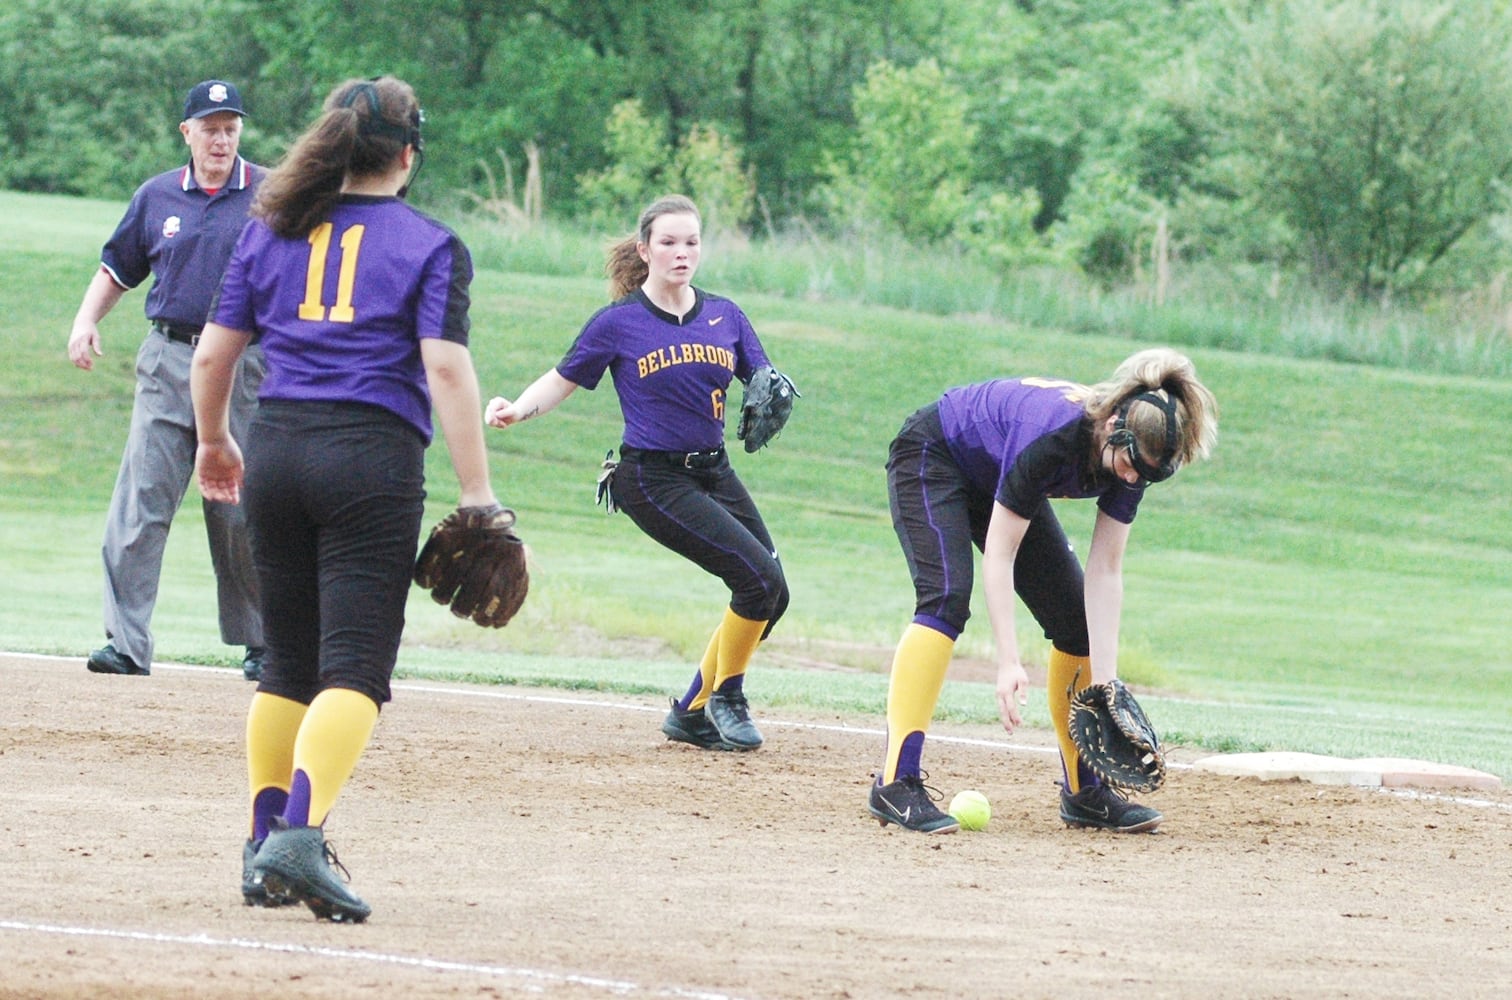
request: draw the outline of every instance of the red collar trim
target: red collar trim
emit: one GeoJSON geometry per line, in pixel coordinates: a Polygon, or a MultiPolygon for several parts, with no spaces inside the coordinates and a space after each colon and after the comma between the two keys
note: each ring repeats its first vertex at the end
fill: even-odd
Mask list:
{"type": "MultiPolygon", "coordinates": [[[[222,187],[237,190],[245,189],[251,181],[251,166],[243,158],[238,155],[226,183],[222,187]]],[[[187,191],[200,186],[195,182],[193,174],[193,165],[192,161],[181,169],[180,185],[182,190],[187,191]]],[[[216,192],[200,187],[210,195],[216,192]]]]}

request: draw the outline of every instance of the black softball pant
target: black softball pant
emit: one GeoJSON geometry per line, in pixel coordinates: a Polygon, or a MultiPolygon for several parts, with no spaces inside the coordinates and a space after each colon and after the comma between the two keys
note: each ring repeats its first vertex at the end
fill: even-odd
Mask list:
{"type": "Polygon", "coordinates": [[[385,409],[358,404],[266,401],[260,407],[247,441],[244,497],[261,591],[267,651],[259,690],[307,704],[322,690],[336,686],[363,692],[381,706],[391,698],[389,682],[395,666],[423,513],[425,443],[413,427],[385,409]]]}
{"type": "MultiPolygon", "coordinates": [[[[959,635],[969,618],[974,575],[974,552],[983,550],[995,498],[975,489],[953,459],[946,444],[936,405],[932,404],[908,416],[890,447],[887,472],[891,517],[916,589],[916,621],[945,628],[959,635]]],[[[1082,568],[1049,502],[1045,500],[1031,520],[1014,563],[1015,590],[1055,648],[1074,656],[1089,655],[1082,568]]]]}
{"type": "Polygon", "coordinates": [[[723,452],[709,468],[688,468],[657,459],[633,460],[622,458],[611,481],[614,499],[622,511],[651,538],[721,579],[731,592],[730,609],[745,619],[767,622],[764,639],[788,606],[789,592],[784,573],[768,531],[751,497],[723,452]]]}

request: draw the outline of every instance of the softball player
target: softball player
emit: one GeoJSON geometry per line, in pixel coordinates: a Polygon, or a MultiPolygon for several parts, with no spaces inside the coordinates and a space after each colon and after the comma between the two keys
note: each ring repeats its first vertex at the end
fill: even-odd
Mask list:
{"type": "Polygon", "coordinates": [[[732,377],[747,382],[755,370],[770,363],[746,315],[731,301],[694,288],[692,281],[700,260],[700,216],[692,200],[668,195],[643,211],[636,234],[611,248],[607,265],[613,302],[590,318],[560,363],[535,381],[514,401],[498,396],[487,404],[487,423],[500,428],[549,412],[580,386],[594,390],[606,369],[611,374],[625,421],[623,439],[609,485],[613,503],[650,537],[723,580],[732,596],[687,692],[673,703],[662,727],[667,738],[707,749],[755,750],[764,740],[751,717],[742,682],[752,654],[786,609],[790,594],[772,540],[750,495],[730,465],[724,446],[726,396],[732,377]]]}
{"type": "Polygon", "coordinates": [[[890,679],[884,768],[869,792],[868,810],[881,821],[925,833],[954,833],[959,824],[935,805],[920,768],[923,745],[956,640],[968,621],[974,546],[983,553],[983,578],[998,662],[996,693],[1001,719],[1009,733],[1019,724],[1029,685],[1016,640],[1014,596],[1017,592],[1051,643],[1047,697],[1064,767],[1060,817],[1069,825],[1134,833],[1154,830],[1163,819],[1157,811],[1128,801],[1081,765],[1068,728],[1070,698],[1082,687],[1116,678],[1122,589],[1122,556],[1146,485],[1168,479],[1183,465],[1208,455],[1217,434],[1217,403],[1181,353],[1153,348],[1128,358],[1108,380],[1090,388],[1054,378],[1002,379],[953,388],[908,418],[891,445],[887,469],[891,515],[916,589],[916,611],[895,652],[890,679]],[[1051,498],[1096,498],[1098,508],[1085,575],[1050,505],[1051,498]]]}
{"type": "Polygon", "coordinates": [[[461,488],[461,506],[487,506],[496,502],[489,483],[479,391],[468,348],[471,255],[455,233],[400,200],[421,150],[421,111],[410,85],[392,77],[342,83],[327,97],[323,113],[267,178],[232,257],[194,362],[192,385],[199,428],[198,475],[205,496],[234,501],[244,489],[267,626],[268,658],[246,722],[252,820],[243,854],[243,895],[252,906],[303,900],[319,918],[361,922],[371,909],[333,874],[336,859],[324,839],[323,824],[371,736],[395,665],[423,513],[423,457],[432,436],[432,409],[439,419],[461,488]],[[269,365],[244,458],[226,423],[229,378],[237,357],[256,337],[269,365]]]}

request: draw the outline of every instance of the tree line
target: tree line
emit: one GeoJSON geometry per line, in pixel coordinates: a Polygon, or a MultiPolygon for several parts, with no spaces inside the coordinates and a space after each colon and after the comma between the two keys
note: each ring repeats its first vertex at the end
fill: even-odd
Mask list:
{"type": "Polygon", "coordinates": [[[854,0],[230,0],[217,6],[171,0],[12,0],[0,14],[0,187],[117,199],[184,154],[176,126],[183,94],[196,80],[222,76],[240,85],[251,115],[242,146],[250,157],[271,164],[313,116],[328,89],[343,78],[391,72],[414,83],[426,110],[427,161],[417,200],[467,204],[517,225],[544,217],[627,228],[640,204],[667,189],[692,194],[717,227],[761,235],[799,226],[846,238],[877,231],[1011,266],[1065,265],[1115,284],[1156,254],[1289,270],[1337,294],[1375,299],[1477,286],[1500,276],[1512,255],[1507,197],[1512,164],[1512,2],[1451,3],[1422,0],[854,0]]]}

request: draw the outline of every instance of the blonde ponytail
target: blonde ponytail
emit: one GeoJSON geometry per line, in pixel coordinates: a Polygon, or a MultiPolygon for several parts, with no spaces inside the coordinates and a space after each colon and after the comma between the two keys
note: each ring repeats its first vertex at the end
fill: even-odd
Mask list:
{"type": "Polygon", "coordinates": [[[1215,397],[1198,378],[1193,364],[1184,354],[1168,348],[1150,348],[1132,355],[1119,365],[1110,379],[1094,385],[1085,409],[1096,427],[1127,405],[1126,420],[1128,428],[1134,432],[1141,454],[1156,456],[1164,453],[1167,430],[1165,414],[1161,406],[1133,399],[1147,392],[1175,402],[1178,426],[1173,461],[1178,466],[1209,457],[1217,436],[1218,411],[1215,397]]]}

